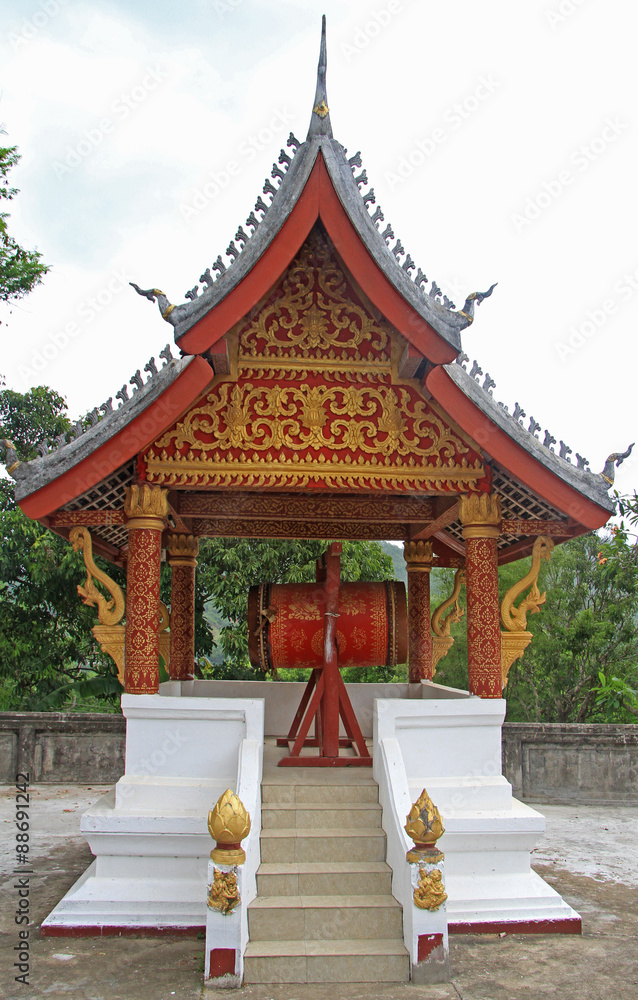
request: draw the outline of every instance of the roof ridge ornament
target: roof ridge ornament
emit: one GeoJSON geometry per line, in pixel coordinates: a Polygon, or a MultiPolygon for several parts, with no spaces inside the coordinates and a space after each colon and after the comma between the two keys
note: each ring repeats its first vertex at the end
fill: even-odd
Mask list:
{"type": "Polygon", "coordinates": [[[615,467],[618,467],[626,459],[630,456],[635,443],[632,443],[624,453],[613,453],[607,457],[601,476],[610,488],[614,483],[615,477],[615,467]]]}
{"type": "Polygon", "coordinates": [[[307,139],[323,136],[333,138],[329,109],[327,101],[326,78],[327,57],[326,40],[326,16],[322,15],[322,31],[315,98],[308,132],[307,139]]]}

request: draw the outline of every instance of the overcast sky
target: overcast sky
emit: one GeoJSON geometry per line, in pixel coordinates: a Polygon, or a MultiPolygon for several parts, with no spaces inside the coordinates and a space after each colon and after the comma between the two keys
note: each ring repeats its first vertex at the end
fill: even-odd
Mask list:
{"type": "MultiPolygon", "coordinates": [[[[41,288],[10,309],[2,308],[0,371],[17,391],[45,383],[66,396],[72,418],[101,403],[172,338],[172,328],[126,282],[161,288],[178,303],[243,224],[290,131],[305,139],[314,96],[321,12],[328,18],[328,94],[335,137],[353,153],[359,148],[379,205],[417,264],[461,307],[467,293],[499,283],[464,336],[464,348],[496,381],[495,397],[512,407],[516,401],[542,425],[601,470],[608,452],[625,449],[638,435],[636,409],[638,299],[637,190],[638,168],[636,10],[625,0],[499,0],[339,2],[236,0],[112,0],[3,0],[0,10],[1,66],[0,119],[23,158],[12,179],[21,192],[11,204],[10,231],[27,247],[37,246],[52,269],[41,288]]],[[[618,470],[617,487],[629,492],[638,484],[637,453],[618,470]]]]}

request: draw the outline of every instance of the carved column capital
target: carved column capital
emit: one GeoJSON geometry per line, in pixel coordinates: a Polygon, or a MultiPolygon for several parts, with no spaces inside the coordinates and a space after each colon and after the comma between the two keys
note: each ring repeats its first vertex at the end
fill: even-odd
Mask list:
{"type": "Polygon", "coordinates": [[[462,525],[464,538],[496,538],[500,535],[501,512],[499,494],[484,494],[461,495],[460,500],[459,516],[462,525]]]}
{"type": "Polygon", "coordinates": [[[143,484],[134,484],[126,489],[124,510],[128,528],[149,528],[157,530],[163,530],[168,514],[168,492],[162,488],[143,484]]]}
{"type": "Polygon", "coordinates": [[[190,534],[178,533],[170,533],[168,536],[168,560],[170,565],[190,564],[194,564],[198,555],[199,549],[199,539],[190,534]]]}
{"type": "Polygon", "coordinates": [[[434,555],[433,550],[433,544],[429,541],[409,541],[404,543],[404,558],[409,572],[430,572],[434,555]]]}

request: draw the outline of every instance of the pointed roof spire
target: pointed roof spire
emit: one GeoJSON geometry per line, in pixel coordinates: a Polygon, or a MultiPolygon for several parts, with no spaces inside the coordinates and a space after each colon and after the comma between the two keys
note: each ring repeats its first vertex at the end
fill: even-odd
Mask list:
{"type": "Polygon", "coordinates": [[[317,81],[315,99],[307,139],[322,136],[332,137],[332,131],[328,103],[327,104],[326,75],[327,58],[326,49],[326,16],[322,15],[322,31],[320,51],[317,75],[317,81]]]}

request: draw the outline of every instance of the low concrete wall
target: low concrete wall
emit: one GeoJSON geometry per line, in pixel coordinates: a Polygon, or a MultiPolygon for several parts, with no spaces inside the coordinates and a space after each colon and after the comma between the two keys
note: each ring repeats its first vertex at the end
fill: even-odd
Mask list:
{"type": "Polygon", "coordinates": [[[638,804],[638,725],[550,724],[546,723],[532,724],[506,723],[503,727],[503,772],[512,784],[515,795],[524,800],[551,803],[638,804]]]}
{"type": "MultiPolygon", "coordinates": [[[[638,804],[638,725],[578,725],[506,723],[503,727],[503,772],[512,784],[515,795],[523,800],[554,803],[638,804]]],[[[32,782],[57,783],[108,783],[117,781],[124,771],[125,719],[118,715],[68,713],[0,713],[0,783],[12,784],[18,771],[30,772],[32,782]]]]}
{"type": "Polygon", "coordinates": [[[29,773],[31,782],[58,783],[115,783],[124,774],[124,758],[126,723],[122,715],[83,713],[0,713],[0,783],[13,783],[18,772],[29,773]]]}

